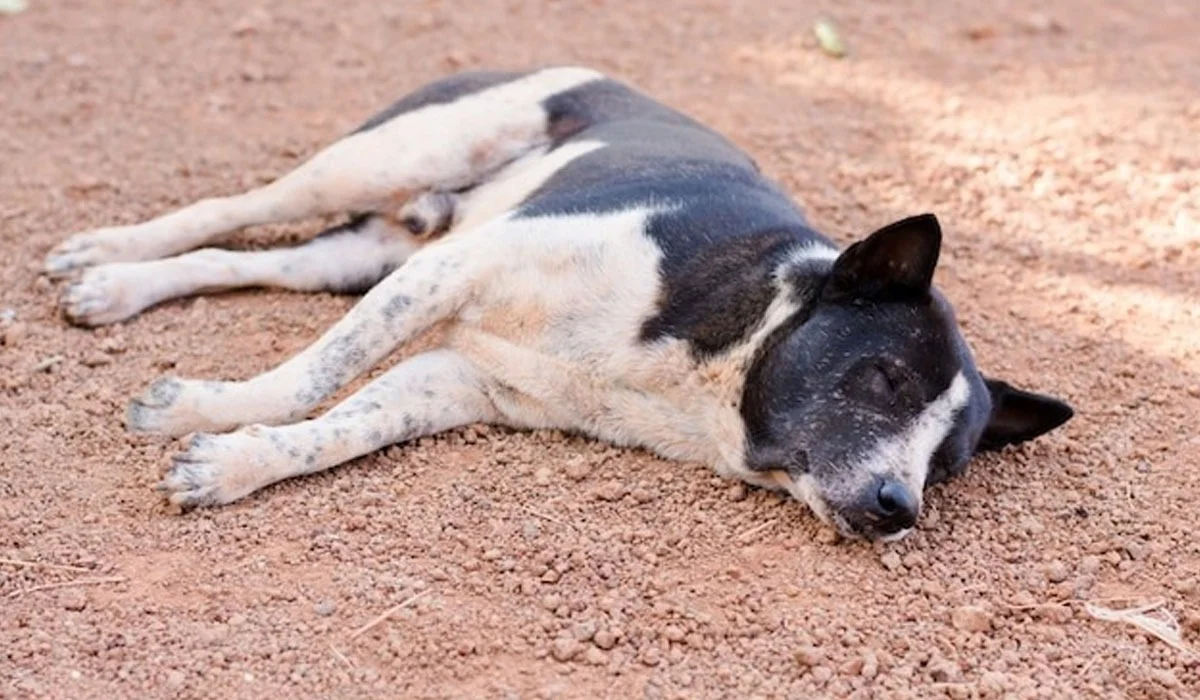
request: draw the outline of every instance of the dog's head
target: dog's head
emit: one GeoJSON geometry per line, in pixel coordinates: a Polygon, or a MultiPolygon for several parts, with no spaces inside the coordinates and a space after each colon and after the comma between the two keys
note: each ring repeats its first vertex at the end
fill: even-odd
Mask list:
{"type": "Polygon", "coordinates": [[[748,429],[747,463],[752,470],[775,472],[774,478],[845,535],[881,539],[901,538],[917,522],[925,487],[960,473],[974,453],[1030,440],[1063,424],[1073,416],[1072,408],[1057,399],[1020,390],[980,375],[948,302],[930,285],[942,242],[937,218],[926,214],[897,222],[850,246],[838,256],[805,315],[776,332],[761,351],[748,376],[742,410],[748,429]]]}

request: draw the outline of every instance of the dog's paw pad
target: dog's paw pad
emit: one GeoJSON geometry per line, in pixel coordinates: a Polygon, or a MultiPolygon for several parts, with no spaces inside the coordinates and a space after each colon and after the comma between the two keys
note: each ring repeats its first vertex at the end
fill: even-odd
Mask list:
{"type": "Polygon", "coordinates": [[[137,313],[141,308],[122,276],[115,270],[109,270],[105,266],[87,270],[80,279],[67,287],[62,296],[60,304],[68,320],[78,325],[87,326],[96,326],[123,320],[137,313]]]}

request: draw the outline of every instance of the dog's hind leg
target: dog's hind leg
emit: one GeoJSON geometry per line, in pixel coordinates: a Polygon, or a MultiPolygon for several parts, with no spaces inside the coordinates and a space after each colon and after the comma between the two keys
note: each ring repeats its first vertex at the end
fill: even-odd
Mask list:
{"type": "Polygon", "coordinates": [[[371,289],[354,308],[310,347],[274,369],[247,381],[230,382],[160,379],[130,405],[126,424],[130,430],[179,436],[197,430],[222,431],[254,423],[280,424],[295,421],[324,399],[381,360],[395,348],[442,320],[452,316],[470,299],[490,257],[477,249],[477,240],[450,237],[434,243],[414,254],[406,263],[371,289]]]}
{"type": "Polygon", "coordinates": [[[363,293],[404,262],[422,244],[406,228],[380,215],[365,215],[328,230],[314,239],[296,247],[247,252],[208,248],[157,261],[106,264],[91,268],[65,290],[61,304],[68,319],[79,325],[95,326],[124,320],[151,306],[172,299],[200,293],[246,287],[270,287],[301,291],[329,291],[337,293],[363,293]]]}
{"type": "Polygon", "coordinates": [[[192,437],[159,486],[171,502],[185,508],[229,503],[279,480],[328,469],[386,446],[472,423],[496,421],[498,414],[482,387],[485,379],[473,365],[452,350],[439,350],[408,358],[319,418],[278,427],[251,425],[223,435],[198,434],[192,437]]]}
{"type": "Polygon", "coordinates": [[[154,260],[183,252],[209,243],[225,233],[247,226],[343,212],[388,210],[419,193],[432,190],[450,191],[478,184],[502,166],[550,141],[550,117],[543,103],[552,96],[603,77],[588,69],[564,67],[537,71],[473,91],[464,88],[425,100],[404,100],[270,184],[241,194],[203,200],[143,223],[100,229],[74,235],[49,253],[43,268],[55,276],[102,263],[154,260]]]}

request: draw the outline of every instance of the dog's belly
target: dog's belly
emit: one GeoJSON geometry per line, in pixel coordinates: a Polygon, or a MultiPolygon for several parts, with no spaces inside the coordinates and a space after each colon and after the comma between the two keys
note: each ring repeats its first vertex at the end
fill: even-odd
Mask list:
{"type": "Polygon", "coordinates": [[[656,313],[660,293],[659,264],[662,252],[644,232],[652,210],[640,208],[615,213],[498,220],[464,233],[489,260],[488,273],[479,280],[473,302],[463,309],[448,331],[447,342],[483,370],[489,378],[488,393],[510,426],[525,428],[548,427],[579,431],[617,444],[642,446],[669,458],[702,461],[729,475],[742,475],[744,432],[738,408],[743,376],[738,359],[696,361],[683,341],[667,338],[648,343],[640,338],[642,324],[656,313]]]}

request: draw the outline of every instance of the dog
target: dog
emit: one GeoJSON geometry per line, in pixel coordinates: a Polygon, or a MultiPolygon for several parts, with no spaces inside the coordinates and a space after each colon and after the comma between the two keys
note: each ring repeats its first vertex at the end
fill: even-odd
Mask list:
{"type": "Polygon", "coordinates": [[[160,378],[129,404],[125,422],[130,431],[188,438],[158,487],[180,510],[231,503],[279,480],[331,468],[389,445],[475,423],[571,431],[678,460],[706,463],[722,476],[789,493],[847,537],[894,541],[913,530],[926,487],[962,473],[973,454],[1035,439],[1073,417],[1068,403],[982,376],[946,299],[931,285],[943,236],[936,216],[924,213],[889,224],[842,250],[811,227],[797,204],[728,139],[618,80],[585,67],[552,67],[523,72],[473,72],[454,75],[419,88],[277,180],[241,194],[204,200],[143,223],[81,232],[49,252],[44,269],[53,276],[75,276],[60,299],[66,318],[85,327],[120,321],[165,300],[208,291],[250,286],[366,294],[310,347],[270,371],[242,382],[160,378]],[[335,214],[348,217],[344,222],[293,248],[239,252],[203,246],[240,227],[335,214]],[[305,419],[314,407],[411,339],[435,326],[445,328],[438,347],[401,362],[319,417],[305,419]]]}

